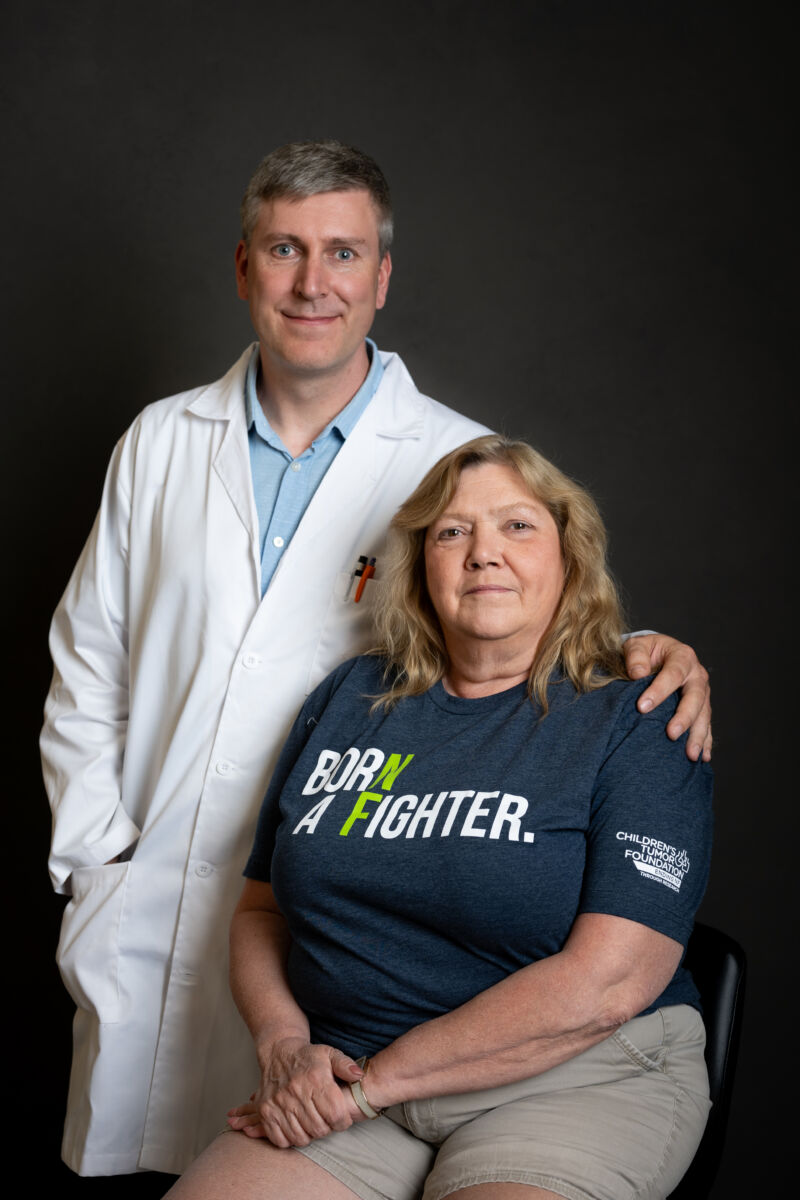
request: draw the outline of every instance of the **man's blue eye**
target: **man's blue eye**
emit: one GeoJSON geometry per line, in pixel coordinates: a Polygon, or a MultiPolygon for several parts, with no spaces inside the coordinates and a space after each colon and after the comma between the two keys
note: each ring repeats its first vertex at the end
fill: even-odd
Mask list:
{"type": "Polygon", "coordinates": [[[352,250],[346,248],[342,248],[337,251],[337,255],[341,261],[351,261],[354,256],[352,250]]]}
{"type": "Polygon", "coordinates": [[[292,247],[286,244],[283,244],[276,247],[276,252],[279,256],[286,257],[290,255],[292,251],[292,247]]]}

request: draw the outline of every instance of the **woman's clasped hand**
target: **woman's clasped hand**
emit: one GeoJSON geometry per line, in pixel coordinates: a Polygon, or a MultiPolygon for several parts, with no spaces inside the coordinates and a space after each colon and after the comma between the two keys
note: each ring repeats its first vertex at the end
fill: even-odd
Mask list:
{"type": "Polygon", "coordinates": [[[262,1073],[261,1087],[248,1102],[232,1109],[227,1114],[230,1127],[254,1138],[266,1138],[277,1147],[303,1146],[334,1131],[347,1129],[354,1122],[364,1118],[347,1085],[363,1077],[364,1072],[349,1056],[331,1046],[313,1044],[299,1037],[282,1039],[272,1047],[262,1073]]]}

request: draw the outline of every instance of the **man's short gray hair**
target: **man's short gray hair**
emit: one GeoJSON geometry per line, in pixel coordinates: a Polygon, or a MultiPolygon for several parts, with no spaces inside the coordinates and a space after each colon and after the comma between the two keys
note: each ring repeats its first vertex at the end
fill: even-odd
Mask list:
{"type": "Polygon", "coordinates": [[[393,220],[389,187],[383,174],[375,161],[362,151],[334,140],[289,143],[278,148],[264,158],[253,175],[244,194],[241,206],[242,238],[248,246],[259,215],[261,202],[281,197],[303,198],[325,192],[363,190],[368,192],[377,210],[378,216],[379,251],[382,258],[390,248],[393,234],[393,220]]]}

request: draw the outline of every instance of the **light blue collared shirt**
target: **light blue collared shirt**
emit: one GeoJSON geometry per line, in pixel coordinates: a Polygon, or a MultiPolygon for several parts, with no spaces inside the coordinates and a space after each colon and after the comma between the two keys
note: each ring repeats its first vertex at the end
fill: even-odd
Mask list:
{"type": "Polygon", "coordinates": [[[261,595],[265,593],[276,568],[318,486],[347,437],[352,431],[380,384],[384,369],[375,343],[367,337],[366,342],[371,364],[366,379],[357,393],[298,458],[293,458],[269,423],[258,399],[256,387],[260,352],[255,347],[248,366],[245,382],[245,399],[251,469],[259,527],[261,567],[261,595]]]}

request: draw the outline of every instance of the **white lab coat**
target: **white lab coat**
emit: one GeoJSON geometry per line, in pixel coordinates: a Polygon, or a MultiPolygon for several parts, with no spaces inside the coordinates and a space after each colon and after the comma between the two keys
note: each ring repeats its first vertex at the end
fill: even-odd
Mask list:
{"type": "Polygon", "coordinates": [[[368,647],[387,525],[397,507],[441,454],[487,430],[418,393],[398,356],[386,353],[381,384],[314,496],[262,600],[257,525],[242,394],[249,349],[221,381],[145,408],[118,444],[111,461],[98,517],[51,626],[51,649],[55,668],[41,741],[45,779],[55,815],[50,874],[57,890],[70,893],[57,954],[62,975],[77,1007],[63,1158],[80,1175],[117,1174],[144,1168],[180,1173],[222,1127],[227,1107],[246,1100],[258,1079],[250,1038],[232,1003],[227,986],[227,933],[259,807],[277,755],[303,698],[339,661],[368,647]],[[345,593],[359,554],[377,555],[379,569],[358,606],[345,593]],[[127,861],[104,866],[120,852],[127,861]]]}

